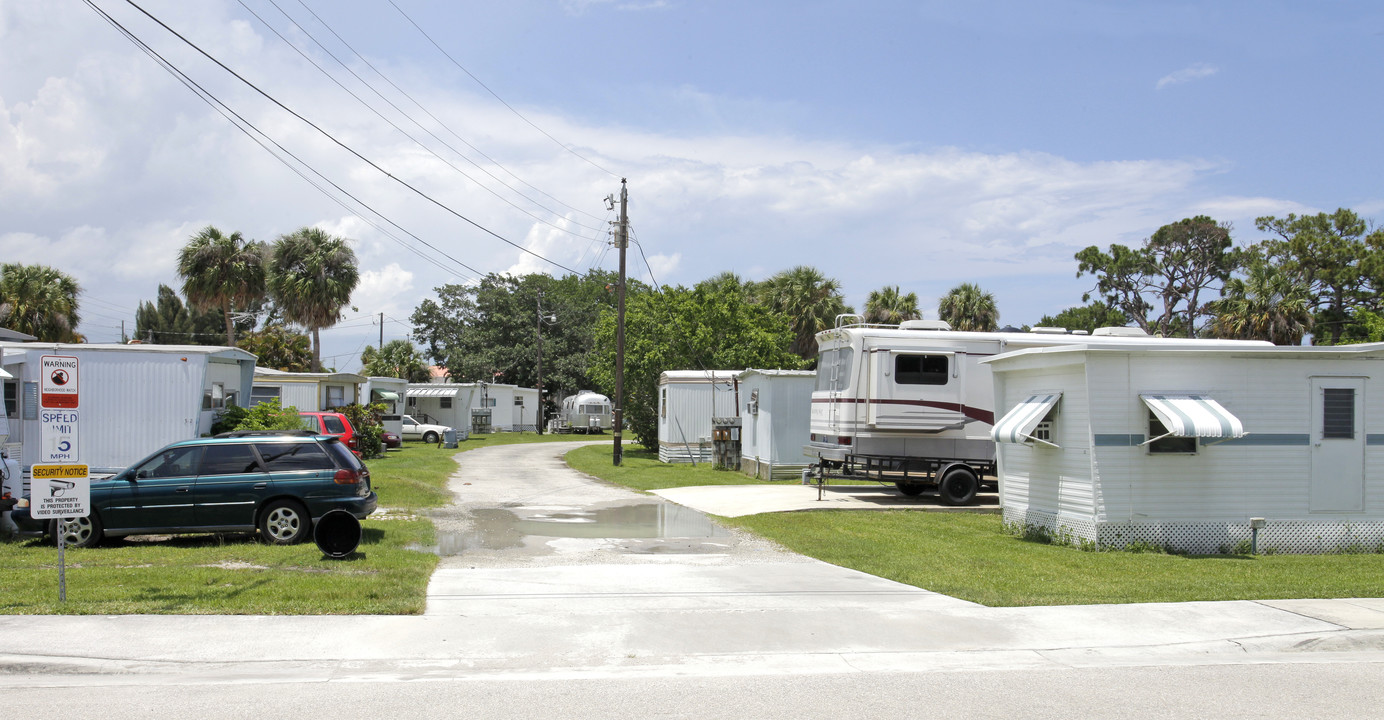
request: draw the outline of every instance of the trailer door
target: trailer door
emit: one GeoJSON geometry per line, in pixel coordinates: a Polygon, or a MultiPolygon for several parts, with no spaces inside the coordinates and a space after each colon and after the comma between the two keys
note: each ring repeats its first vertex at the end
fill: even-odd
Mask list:
{"type": "Polygon", "coordinates": [[[873,353],[868,397],[869,423],[876,428],[934,432],[960,427],[966,421],[961,411],[961,381],[958,354],[952,351],[902,350],[881,350],[873,353]]]}

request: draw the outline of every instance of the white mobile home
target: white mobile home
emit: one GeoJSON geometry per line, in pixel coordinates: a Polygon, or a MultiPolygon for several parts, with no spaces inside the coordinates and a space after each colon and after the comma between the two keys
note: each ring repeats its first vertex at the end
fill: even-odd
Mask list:
{"type": "Polygon", "coordinates": [[[736,416],[735,377],[740,371],[721,370],[695,371],[665,371],[660,376],[657,426],[658,430],[659,458],[661,462],[709,462],[713,460],[712,417],[732,417],[736,416]]]}
{"type": "Polygon", "coordinates": [[[407,388],[408,408],[406,412],[417,420],[450,426],[459,429],[472,428],[472,410],[490,410],[490,426],[493,431],[535,431],[538,391],[533,388],[523,388],[513,385],[486,383],[434,383],[410,383],[407,388]]]}
{"type": "Polygon", "coordinates": [[[405,379],[389,377],[370,376],[361,389],[361,398],[368,404],[383,404],[385,408],[382,419],[384,429],[397,434],[403,432],[400,417],[405,411],[408,383],[405,379]]]}
{"type": "Polygon", "coordinates": [[[254,381],[249,407],[276,397],[282,407],[295,407],[300,411],[321,411],[358,402],[360,385],[366,382],[366,377],[352,373],[322,372],[290,372],[267,368],[255,368],[254,381]]]}
{"type": "Polygon", "coordinates": [[[766,480],[798,479],[810,460],[801,452],[809,437],[812,394],[815,383],[815,371],[747,369],[737,375],[742,423],[741,470],[747,474],[766,480]]]}
{"type": "Polygon", "coordinates": [[[1193,349],[1074,347],[1032,349],[1004,354],[986,361],[993,372],[997,415],[993,436],[997,440],[1001,503],[1006,523],[1046,528],[1050,532],[1107,546],[1143,542],[1194,553],[1217,553],[1245,546],[1251,537],[1251,520],[1263,519],[1257,546],[1283,552],[1323,552],[1352,547],[1374,549],[1384,542],[1384,354],[1384,344],[1350,346],[1193,349]]]}
{"type": "Polygon", "coordinates": [[[41,359],[44,355],[76,358],[78,365],[78,421],[76,429],[77,461],[90,466],[93,473],[115,472],[164,445],[208,433],[217,415],[228,405],[239,404],[249,394],[256,356],[236,348],[209,346],[67,344],[0,342],[0,378],[4,386],[4,409],[9,432],[6,450],[27,472],[34,463],[42,461],[42,422],[40,409],[41,359]]]}

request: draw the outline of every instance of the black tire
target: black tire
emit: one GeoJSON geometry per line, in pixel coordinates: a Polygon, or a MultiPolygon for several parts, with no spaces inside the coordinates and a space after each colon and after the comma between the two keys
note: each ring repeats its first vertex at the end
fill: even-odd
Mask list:
{"type": "Polygon", "coordinates": [[[431,431],[425,432],[422,438],[423,442],[430,444],[435,444],[439,441],[439,437],[438,433],[431,431]]]}
{"type": "Polygon", "coordinates": [[[895,484],[900,493],[906,496],[912,497],[920,495],[924,489],[924,485],[916,483],[910,483],[896,482],[895,484]]]}
{"type": "Polygon", "coordinates": [[[312,532],[312,520],[306,508],[298,502],[291,500],[276,500],[263,507],[258,523],[259,533],[264,542],[271,544],[284,545],[298,544],[306,540],[312,532]]]}
{"type": "Polygon", "coordinates": [[[979,488],[979,482],[977,476],[969,467],[954,467],[945,472],[939,484],[938,489],[941,502],[946,505],[953,506],[961,506],[973,503],[979,488]]]}
{"type": "Polygon", "coordinates": [[[99,517],[93,513],[87,517],[56,520],[51,521],[49,525],[49,531],[56,546],[59,531],[64,534],[64,541],[66,546],[80,548],[93,547],[100,543],[103,537],[103,527],[99,517]]]}

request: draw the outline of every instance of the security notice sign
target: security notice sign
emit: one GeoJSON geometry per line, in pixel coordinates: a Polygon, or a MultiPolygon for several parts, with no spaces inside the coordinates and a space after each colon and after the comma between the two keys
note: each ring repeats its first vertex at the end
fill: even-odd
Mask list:
{"type": "Polygon", "coordinates": [[[46,355],[41,358],[40,406],[46,409],[75,409],[79,406],[78,383],[78,358],[69,356],[56,356],[46,355]]]}
{"type": "Polygon", "coordinates": [[[56,518],[87,517],[90,512],[90,491],[89,468],[86,464],[54,464],[44,465],[36,464],[32,466],[31,483],[31,516],[35,518],[56,518]]]}

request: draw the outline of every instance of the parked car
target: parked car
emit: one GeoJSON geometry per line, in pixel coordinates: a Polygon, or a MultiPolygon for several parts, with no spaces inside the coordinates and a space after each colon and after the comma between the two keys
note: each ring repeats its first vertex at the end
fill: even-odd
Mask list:
{"type": "Polygon", "coordinates": [[[308,424],[310,430],[320,434],[338,437],[349,449],[359,457],[360,453],[355,432],[348,418],[343,413],[322,411],[306,411],[298,413],[308,424]]]}
{"type": "Polygon", "coordinates": [[[400,435],[389,431],[382,431],[382,442],[387,449],[397,449],[402,447],[402,439],[400,435]]]}
{"type": "Polygon", "coordinates": [[[447,431],[452,430],[450,427],[436,424],[421,423],[409,415],[401,415],[402,434],[405,439],[420,439],[424,442],[432,444],[440,441],[447,431]]]}
{"type": "Polygon", "coordinates": [[[378,507],[367,468],[336,438],[304,432],[251,431],[173,443],[107,479],[91,481],[90,516],[59,521],[31,518],[27,496],[20,499],[10,515],[22,534],[63,534],[66,543],[80,548],[95,545],[105,537],[159,533],[257,532],[266,543],[294,545],[310,537],[314,521],[333,509],[344,509],[360,520],[378,507]]]}

